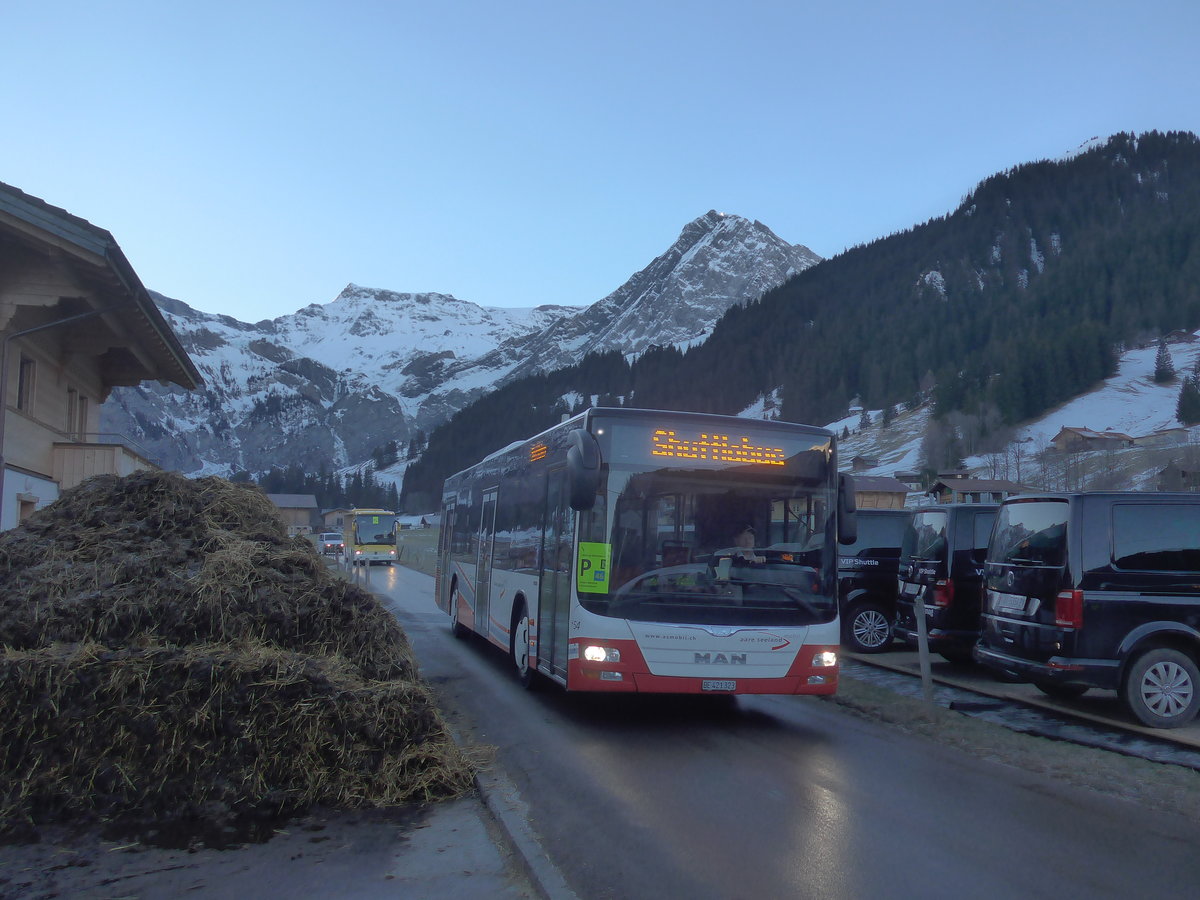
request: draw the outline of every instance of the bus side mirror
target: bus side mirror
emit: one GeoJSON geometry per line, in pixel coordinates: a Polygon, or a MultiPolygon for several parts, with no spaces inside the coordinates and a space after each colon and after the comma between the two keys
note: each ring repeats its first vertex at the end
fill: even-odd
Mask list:
{"type": "Polygon", "coordinates": [[[569,506],[576,511],[587,511],[595,505],[596,492],[600,482],[600,457],[599,448],[594,436],[583,429],[576,429],[570,433],[570,445],[567,452],[567,467],[569,490],[569,506]]]}
{"type": "Polygon", "coordinates": [[[845,545],[854,543],[857,539],[857,510],[854,481],[853,477],[846,473],[839,473],[838,484],[837,510],[838,518],[837,526],[839,543],[845,545]]]}

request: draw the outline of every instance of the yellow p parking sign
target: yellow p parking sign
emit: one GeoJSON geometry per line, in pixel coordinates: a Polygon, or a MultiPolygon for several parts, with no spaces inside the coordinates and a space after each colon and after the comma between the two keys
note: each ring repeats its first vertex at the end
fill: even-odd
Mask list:
{"type": "Polygon", "coordinates": [[[576,588],[578,593],[607,593],[611,553],[611,545],[607,543],[591,542],[580,542],[579,547],[576,577],[576,588]]]}

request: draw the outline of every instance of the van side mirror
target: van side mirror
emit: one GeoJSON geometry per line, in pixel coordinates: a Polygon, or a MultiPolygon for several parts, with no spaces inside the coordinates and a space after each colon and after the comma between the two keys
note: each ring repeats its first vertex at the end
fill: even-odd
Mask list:
{"type": "Polygon", "coordinates": [[[858,532],[857,525],[857,509],[854,480],[852,476],[846,473],[839,473],[838,480],[837,511],[837,524],[838,542],[844,545],[853,544],[857,539],[858,532]]]}
{"type": "Polygon", "coordinates": [[[600,481],[600,456],[598,444],[594,436],[583,429],[577,429],[571,432],[569,439],[570,445],[567,451],[567,468],[569,491],[569,506],[576,511],[587,511],[595,505],[596,494],[600,481]]]}

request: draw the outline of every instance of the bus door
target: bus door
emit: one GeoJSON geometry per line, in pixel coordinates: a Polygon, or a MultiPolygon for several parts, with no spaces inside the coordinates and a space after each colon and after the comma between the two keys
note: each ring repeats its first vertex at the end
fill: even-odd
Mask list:
{"type": "Polygon", "coordinates": [[[566,469],[559,466],[548,473],[546,514],[543,538],[538,621],[538,650],[539,664],[545,662],[550,665],[554,674],[566,678],[568,631],[567,624],[571,599],[571,580],[574,573],[574,533],[575,513],[570,509],[566,469]]]}
{"type": "Polygon", "coordinates": [[[489,614],[490,605],[489,601],[495,530],[495,522],[498,488],[493,488],[483,492],[482,500],[476,572],[475,626],[483,635],[491,635],[491,629],[489,614]]]}

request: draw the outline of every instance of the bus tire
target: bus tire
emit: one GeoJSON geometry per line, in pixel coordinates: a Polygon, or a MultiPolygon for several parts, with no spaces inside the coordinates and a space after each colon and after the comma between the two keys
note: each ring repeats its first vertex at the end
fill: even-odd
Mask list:
{"type": "Polygon", "coordinates": [[[460,639],[464,639],[468,636],[469,631],[459,620],[459,607],[460,593],[458,589],[457,580],[451,586],[450,603],[451,632],[454,637],[460,639]]]}
{"type": "Polygon", "coordinates": [[[510,634],[510,655],[516,669],[520,685],[527,690],[534,690],[537,685],[537,673],[530,660],[530,621],[525,601],[521,599],[514,610],[513,624],[510,634]]]}

